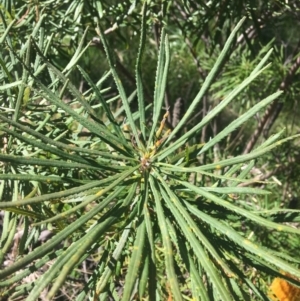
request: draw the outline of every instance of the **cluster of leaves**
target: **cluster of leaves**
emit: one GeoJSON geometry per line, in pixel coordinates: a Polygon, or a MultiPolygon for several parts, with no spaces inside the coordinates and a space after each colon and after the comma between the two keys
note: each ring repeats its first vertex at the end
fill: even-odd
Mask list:
{"type": "MultiPolygon", "coordinates": [[[[261,183],[252,176],[258,159],[295,137],[281,138],[283,131],[272,136],[248,153],[225,158],[223,154],[215,155],[215,147],[238,128],[279,97],[280,91],[268,96],[261,93],[260,100],[247,105],[242,113],[204,144],[199,144],[195,138],[223,111],[267,74],[270,66],[265,66],[273,51],[263,49],[244,75],[222,94],[219,88],[223,79],[216,80],[227,61],[238,59],[231,53],[243,21],[238,23],[222,46],[216,48],[203,76],[201,88],[188,104],[185,113],[171,131],[166,126],[170,113],[164,109],[168,85],[170,50],[176,40],[167,35],[164,28],[157,30],[159,46],[154,84],[144,86],[142,79],[143,57],[155,52],[146,43],[147,22],[162,22],[174,13],[171,2],[163,1],[161,9],[152,3],[147,10],[144,4],[140,42],[136,52],[134,83],[137,87],[129,91],[119,76],[120,62],[115,60],[111,38],[98,30],[107,60],[108,71],[95,80],[78,63],[89,50],[85,43],[89,36],[89,29],[81,32],[80,27],[88,24],[93,17],[116,21],[109,32],[122,25],[138,26],[140,19],[134,11],[141,4],[126,2],[111,7],[104,1],[39,2],[19,10],[19,23],[11,20],[13,8],[4,1],[6,10],[2,17],[3,30],[0,42],[4,50],[1,54],[1,155],[2,169],[0,190],[1,196],[0,208],[4,210],[1,238],[1,297],[10,296],[10,300],[36,300],[45,294],[47,299],[57,298],[64,290],[73,300],[98,299],[128,300],[137,299],[161,300],[186,298],[198,300],[267,300],[266,275],[277,275],[284,271],[292,277],[285,277],[296,284],[300,274],[291,248],[285,249],[275,243],[278,239],[297,240],[298,230],[284,223],[300,221],[293,210],[270,208],[268,190],[250,187],[261,183]],[[222,99],[197,122],[189,123],[210,89],[222,99]],[[71,79],[75,78],[79,73],[88,88],[79,90],[71,79]],[[154,87],[153,102],[147,102],[147,92],[154,87]],[[24,29],[24,37],[16,36],[16,28],[24,29]],[[45,241],[41,238],[45,233],[54,236],[45,241]],[[36,18],[36,25],[31,29],[30,18],[36,18]],[[87,265],[91,275],[82,273],[87,265]],[[51,15],[52,10],[61,12],[59,16],[51,15]],[[64,50],[63,43],[68,43],[68,50],[64,50]],[[120,19],[113,17],[114,11],[120,19]]],[[[185,3],[184,9],[197,17],[193,1],[185,3]]],[[[187,37],[195,34],[191,29],[198,22],[191,22],[189,30],[185,29],[187,37]]],[[[221,5],[220,1],[212,1],[211,9],[221,5]]],[[[218,19],[218,27],[226,23],[218,19]]]]}

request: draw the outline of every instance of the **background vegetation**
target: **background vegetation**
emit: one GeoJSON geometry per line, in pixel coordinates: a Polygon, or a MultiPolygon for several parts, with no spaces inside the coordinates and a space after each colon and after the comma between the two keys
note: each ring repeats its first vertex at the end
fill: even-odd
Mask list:
{"type": "MultiPolygon", "coordinates": [[[[1,187],[2,213],[1,261],[4,273],[0,273],[2,298],[9,300],[29,300],[53,298],[62,300],[109,299],[180,300],[179,294],[188,300],[268,300],[268,287],[273,277],[285,269],[296,278],[299,261],[298,211],[288,210],[299,208],[299,139],[288,140],[283,144],[264,152],[252,162],[245,156],[261,146],[268,147],[276,140],[272,135],[281,131],[284,138],[299,133],[300,51],[300,4],[296,1],[218,1],[149,1],[142,30],[143,1],[2,1],[1,5],[1,73],[1,133],[2,164],[1,187]],[[176,147],[177,160],[185,160],[187,169],[219,163],[242,154],[245,165],[231,165],[231,169],[220,168],[214,175],[200,178],[198,173],[181,174],[174,168],[174,177],[168,183],[184,206],[176,209],[167,203],[161,211],[158,200],[171,198],[172,194],[163,183],[167,179],[158,177],[149,181],[150,188],[141,179],[148,180],[148,161],[129,180],[124,174],[129,171],[118,162],[124,160],[132,170],[136,159],[141,160],[141,145],[128,118],[128,109],[137,121],[141,116],[139,83],[143,83],[145,121],[136,122],[146,143],[152,131],[162,130],[148,150],[155,152],[168,136],[168,129],[173,131],[190,107],[195,104],[193,111],[170,141],[174,143],[199,123],[248,77],[252,81],[218,114],[213,116],[184,143],[176,147]],[[212,266],[202,266],[192,243],[180,244],[189,235],[178,230],[185,223],[197,225],[203,233],[202,239],[212,266]],[[291,265],[278,264],[274,267],[267,267],[272,257],[261,258],[242,245],[233,244],[221,231],[221,227],[250,240],[277,258],[286,260],[291,265]],[[174,272],[178,277],[179,291],[166,280],[172,269],[163,248],[169,244],[161,238],[163,220],[170,233],[174,255],[174,272]],[[101,203],[107,205],[59,240],[55,240],[71,224],[96,208],[98,187],[105,189],[101,203]],[[285,92],[238,126],[234,126],[234,121],[277,90],[285,92]],[[166,87],[158,74],[168,57],[162,49],[164,30],[168,35],[171,56],[166,87]],[[154,237],[148,241],[151,231],[140,219],[143,203],[149,197],[155,203],[148,207],[154,237]],[[190,187],[184,189],[176,180],[206,187],[220,187],[224,190],[212,190],[211,195],[201,195],[190,187]],[[195,156],[203,145],[227,127],[231,128],[224,139],[219,139],[201,156],[195,156]],[[216,64],[234,28],[244,16],[244,21],[226,52],[221,64],[216,64]],[[212,195],[229,199],[237,207],[248,212],[249,216],[220,205],[212,195]],[[284,232],[264,227],[259,217],[269,222],[292,226],[284,232]],[[216,65],[213,80],[199,102],[193,102],[216,65]],[[254,77],[254,70],[264,60],[273,63],[258,77],[254,77]],[[157,253],[135,253],[134,246],[144,244],[149,250],[156,245],[157,253]],[[126,107],[114,71],[119,76],[130,106],[126,107]],[[38,247],[54,236],[54,244],[42,253],[38,247]],[[214,279],[208,270],[218,267],[217,260],[224,271],[214,279]],[[99,35],[100,27],[110,48],[106,53],[99,35]],[[207,224],[199,221],[200,211],[213,219],[207,224]],[[194,212],[185,200],[203,204],[194,212]],[[162,96],[161,113],[151,110],[162,96]],[[234,190],[233,178],[240,178],[242,183],[236,186],[246,190],[234,190]],[[72,247],[77,240],[86,246],[78,255],[79,245],[72,247]],[[150,269],[134,267],[130,262],[142,263],[150,269]],[[107,134],[105,141],[109,147],[97,136],[102,131],[107,134]],[[123,176],[124,181],[110,189],[116,179],[123,176]],[[112,259],[116,261],[110,271],[105,268],[112,259]],[[73,213],[65,220],[60,218],[69,210],[73,213]],[[181,224],[177,209],[186,219],[181,224]],[[130,223],[134,234],[125,231],[130,223]],[[19,202],[16,206],[7,205],[9,201],[19,202]],[[123,134],[127,142],[118,144],[123,134]],[[140,189],[142,198],[138,199],[136,189],[140,189]],[[184,213],[192,212],[190,221],[184,213]],[[144,232],[147,227],[146,241],[142,239],[144,232]],[[110,63],[108,53],[116,59],[110,63]],[[114,135],[109,136],[102,124],[114,135]],[[43,195],[51,195],[51,199],[43,199],[43,195]],[[189,281],[195,273],[200,277],[189,281]],[[238,276],[231,279],[229,271],[238,276]],[[126,288],[125,281],[133,283],[126,288]],[[141,36],[145,32],[144,46],[141,36]],[[142,71],[139,79],[139,63],[142,71]],[[224,286],[229,292],[221,292],[224,286]],[[78,257],[72,265],[73,256],[78,257]]],[[[168,158],[175,166],[176,160],[168,158]]]]}

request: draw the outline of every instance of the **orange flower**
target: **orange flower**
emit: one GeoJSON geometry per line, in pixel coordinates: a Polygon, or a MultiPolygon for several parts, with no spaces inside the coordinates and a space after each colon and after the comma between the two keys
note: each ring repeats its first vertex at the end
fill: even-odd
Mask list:
{"type": "Polygon", "coordinates": [[[281,278],[275,278],[270,286],[268,295],[271,300],[276,301],[300,301],[300,288],[297,287],[293,285],[285,280],[281,278]]]}

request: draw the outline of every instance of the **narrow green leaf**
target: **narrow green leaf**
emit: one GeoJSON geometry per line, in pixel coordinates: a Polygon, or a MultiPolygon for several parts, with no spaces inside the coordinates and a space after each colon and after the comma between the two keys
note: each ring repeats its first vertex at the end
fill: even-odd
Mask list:
{"type": "MultiPolygon", "coordinates": [[[[198,239],[194,233],[194,229],[189,226],[186,222],[181,214],[177,208],[177,206],[172,203],[176,202],[174,198],[170,199],[170,198],[165,191],[161,190],[162,195],[164,199],[167,203],[174,216],[177,223],[194,252],[195,256],[197,256],[199,262],[208,275],[212,283],[222,297],[222,300],[231,300],[227,290],[224,285],[220,276],[215,266],[209,257],[200,243],[200,239],[198,239]]],[[[217,262],[221,265],[224,265],[224,262],[220,261],[222,262],[217,262]]],[[[231,272],[229,272],[231,276],[235,275],[231,272]]]]}
{"type": "MultiPolygon", "coordinates": [[[[125,205],[117,207],[106,213],[88,233],[84,236],[83,240],[79,246],[74,244],[69,250],[71,253],[74,249],[74,255],[69,256],[69,260],[63,259],[67,263],[62,266],[61,272],[58,268],[59,276],[55,280],[52,286],[50,291],[47,296],[49,300],[53,299],[55,294],[62,285],[70,273],[73,268],[81,262],[88,256],[88,249],[93,245],[99,243],[99,238],[110,229],[112,225],[118,222],[120,216],[122,216],[127,209],[125,205]]],[[[122,248],[122,242],[116,250],[119,254],[121,254],[122,248]]],[[[133,194],[129,192],[127,200],[132,200],[131,199],[133,194]]],[[[125,239],[123,240],[125,245],[125,239]]],[[[62,256],[65,257],[66,255],[62,256]]]]}
{"type": "Polygon", "coordinates": [[[19,271],[19,273],[12,277],[4,281],[0,282],[0,287],[6,287],[10,286],[19,281],[23,279],[31,274],[36,271],[37,271],[47,263],[51,260],[52,260],[60,256],[60,254],[64,251],[62,250],[58,250],[55,252],[51,253],[51,255],[48,254],[41,259],[34,263],[34,265],[31,265],[30,268],[31,269],[27,268],[25,270],[19,271]]]}
{"type": "MultiPolygon", "coordinates": [[[[31,41],[32,37],[30,36],[26,44],[26,51],[25,66],[28,68],[23,68],[22,77],[22,82],[25,83],[27,82],[29,77],[29,73],[28,70],[30,66],[31,48],[31,41]]],[[[22,104],[26,87],[23,83],[22,85],[20,85],[17,98],[14,109],[15,109],[13,117],[13,119],[15,122],[18,118],[22,104]]]]}
{"type": "MultiPolygon", "coordinates": [[[[157,283],[155,279],[156,279],[156,262],[157,264],[155,253],[155,245],[154,236],[153,223],[151,219],[151,215],[148,206],[149,206],[148,201],[150,201],[147,196],[144,206],[143,210],[143,214],[145,222],[146,227],[147,237],[149,244],[150,250],[150,254],[148,251],[148,256],[150,256],[149,261],[149,272],[148,291],[150,300],[156,300],[155,294],[156,290],[157,283]]],[[[147,187],[147,194],[149,189],[147,187]]],[[[148,182],[148,178],[146,181],[148,182]]]]}
{"type": "Polygon", "coordinates": [[[155,256],[155,249],[154,238],[154,234],[153,232],[151,218],[150,213],[148,208],[147,203],[145,203],[144,208],[144,217],[146,226],[147,234],[147,238],[148,238],[151,251],[151,258],[153,263],[157,262],[156,261],[155,256]]]}
{"type": "Polygon", "coordinates": [[[165,258],[166,270],[168,279],[167,280],[170,286],[171,291],[175,300],[182,300],[180,289],[175,270],[174,260],[173,255],[172,246],[167,227],[167,223],[166,220],[161,203],[161,196],[158,190],[158,185],[156,179],[150,176],[149,181],[153,195],[157,212],[156,212],[161,233],[163,243],[165,258]]]}
{"type": "Polygon", "coordinates": [[[14,82],[2,85],[1,87],[0,85],[0,91],[5,91],[9,89],[14,87],[18,87],[22,84],[22,80],[21,80],[14,82]]]}
{"type": "Polygon", "coordinates": [[[159,56],[157,72],[157,76],[155,84],[155,89],[153,109],[153,122],[150,134],[148,141],[148,149],[153,142],[154,136],[162,109],[163,104],[164,100],[167,83],[167,78],[170,62],[170,47],[168,37],[164,32],[163,28],[161,36],[161,43],[159,56]]]}
{"type": "Polygon", "coordinates": [[[230,269],[224,261],[218,254],[214,248],[210,243],[207,238],[203,235],[198,227],[189,215],[186,210],[181,204],[180,201],[160,176],[156,174],[163,186],[167,193],[167,195],[162,189],[161,192],[165,201],[168,205],[171,211],[174,216],[176,221],[183,232],[186,238],[189,242],[195,254],[198,258],[199,262],[203,267],[208,274],[213,284],[218,291],[223,300],[232,300],[220,277],[218,274],[217,270],[210,259],[209,259],[199,241],[204,245],[207,250],[215,259],[217,263],[221,266],[225,273],[231,277],[234,277],[234,273],[230,269]]]}
{"type": "MultiPolygon", "coordinates": [[[[203,221],[211,225],[211,226],[219,231],[246,250],[251,253],[255,254],[265,262],[266,266],[275,265],[280,269],[287,272],[295,277],[300,278],[300,270],[293,266],[287,262],[275,256],[269,251],[245,238],[241,236],[238,232],[231,228],[226,224],[208,215],[186,202],[186,204],[190,211],[197,216],[203,221]]],[[[277,225],[280,227],[282,225],[277,225]]]]}
{"type": "Polygon", "coordinates": [[[162,184],[169,197],[164,200],[173,208],[170,208],[173,214],[175,212],[174,210],[175,206],[178,211],[177,217],[179,217],[179,213],[183,219],[179,219],[182,221],[181,226],[182,227],[190,229],[201,242],[210,253],[214,257],[216,261],[224,270],[228,275],[234,275],[234,274],[227,265],[222,259],[216,251],[209,241],[203,234],[187,211],[181,203],[175,193],[171,190],[169,186],[159,174],[155,172],[154,173],[162,184]]]}
{"type": "Polygon", "coordinates": [[[62,285],[72,269],[81,262],[89,256],[88,252],[87,252],[90,247],[98,241],[102,234],[110,228],[112,224],[116,222],[123,213],[125,208],[118,208],[114,214],[107,213],[98,221],[96,225],[89,230],[83,237],[72,244],[40,278],[39,278],[29,296],[28,297],[28,301],[32,301],[36,300],[42,291],[45,287],[52,283],[51,288],[47,295],[47,300],[52,300],[55,294],[62,285]],[[54,282],[52,281],[56,278],[54,282]]]}
{"type": "MultiPolygon", "coordinates": [[[[122,186],[115,190],[112,194],[99,204],[97,205],[91,210],[76,220],[76,223],[72,223],[65,228],[55,236],[49,240],[41,246],[37,248],[27,255],[6,268],[0,271],[0,279],[5,277],[21,269],[28,264],[32,262],[37,258],[39,258],[43,256],[53,249],[57,245],[78,229],[109,204],[118,194],[122,192],[123,188],[122,186]]],[[[100,190],[100,196],[103,195],[103,192],[110,192],[111,188],[116,186],[136,170],[139,167],[135,167],[124,173],[111,185],[105,189],[100,190]]],[[[96,194],[93,199],[89,200],[90,202],[99,198],[99,194],[96,194]]]]}
{"type": "Polygon", "coordinates": [[[144,259],[144,263],[142,269],[143,269],[139,280],[138,287],[138,292],[139,300],[142,300],[144,295],[146,291],[146,287],[148,282],[149,274],[149,265],[150,257],[149,253],[147,253],[145,254],[146,258],[144,259]]]}
{"type": "MultiPolygon", "coordinates": [[[[4,33],[2,33],[2,35],[0,39],[0,45],[2,45],[6,39],[9,34],[9,33],[11,29],[15,24],[17,21],[17,19],[15,19],[11,21],[7,27],[5,26],[3,27],[6,27],[4,33]]],[[[2,20],[5,20],[5,18],[3,18],[2,12],[1,14],[2,20]]],[[[2,23],[5,24],[5,22],[2,23]]]]}
{"type": "Polygon", "coordinates": [[[194,260],[191,256],[192,255],[188,254],[190,268],[191,272],[192,291],[193,297],[197,300],[200,296],[200,299],[198,300],[205,301],[210,301],[207,294],[207,290],[204,285],[203,281],[200,277],[200,274],[195,265],[194,260]]]}
{"type": "Polygon", "coordinates": [[[131,296],[135,284],[138,280],[142,258],[144,250],[144,245],[146,229],[144,221],[140,221],[142,222],[138,225],[137,231],[136,238],[134,242],[132,254],[130,258],[129,263],[128,270],[125,279],[125,284],[122,299],[120,300],[124,301],[128,301],[131,300],[131,296]]]}
{"type": "Polygon", "coordinates": [[[169,136],[168,141],[170,141],[181,128],[185,125],[187,121],[192,115],[199,103],[202,98],[206,93],[217,75],[227,56],[231,46],[235,40],[235,36],[242,25],[246,18],[244,17],[235,27],[232,31],[223,48],[218,58],[213,67],[206,78],[201,88],[196,97],[185,113],[183,117],[169,136]]]}
{"type": "Polygon", "coordinates": [[[29,145],[31,145],[37,147],[37,148],[58,156],[66,161],[73,161],[77,163],[85,164],[89,164],[98,165],[98,163],[94,161],[84,159],[84,157],[73,154],[69,154],[69,153],[48,145],[44,143],[42,143],[35,139],[33,139],[17,132],[8,128],[0,126],[0,130],[1,130],[19,139],[20,140],[25,142],[29,145]]]}
{"type": "Polygon", "coordinates": [[[3,74],[2,72],[2,77],[3,77],[9,81],[9,84],[7,84],[3,86],[1,86],[3,91],[9,91],[10,88],[13,87],[17,86],[17,83],[21,84],[23,82],[20,80],[16,82],[15,83],[13,77],[10,73],[10,72],[7,67],[4,60],[0,57],[0,65],[2,68],[3,74]]]}
{"type": "MultiPolygon", "coordinates": [[[[123,181],[124,181],[125,177],[126,177],[126,173],[119,175],[119,176],[116,181],[115,180],[112,184],[105,188],[100,190],[91,192],[87,192],[87,194],[83,194],[83,196],[75,196],[75,200],[72,201],[76,201],[81,203],[68,210],[61,213],[55,215],[55,216],[38,223],[33,224],[38,225],[52,222],[64,219],[69,215],[70,215],[85,207],[93,201],[97,200],[98,198],[102,196],[106,193],[111,190],[123,181]]],[[[102,201],[105,203],[109,203],[109,199],[106,199],[102,201]]]]}
{"type": "Polygon", "coordinates": [[[94,110],[86,100],[82,94],[70,81],[67,77],[50,63],[44,56],[42,52],[39,48],[37,44],[33,40],[32,42],[36,50],[42,58],[45,63],[51,71],[55,75],[59,78],[76,98],[76,99],[86,110],[89,114],[93,116],[101,123],[98,118],[96,113],[94,110]]]}
{"type": "Polygon", "coordinates": [[[0,174],[0,180],[11,180],[30,181],[37,181],[50,183],[55,182],[62,182],[66,183],[66,182],[70,181],[70,179],[57,176],[44,176],[40,175],[22,174],[14,174],[11,173],[7,174],[0,174]]]}
{"type": "Polygon", "coordinates": [[[180,254],[180,258],[177,259],[179,266],[185,265],[187,272],[190,273],[190,281],[193,297],[197,300],[208,301],[207,290],[205,287],[203,280],[201,280],[201,272],[198,270],[196,270],[196,265],[197,263],[194,258],[192,258],[190,251],[190,247],[189,242],[181,238],[183,237],[178,238],[178,233],[180,229],[176,230],[175,226],[173,221],[172,223],[169,218],[167,221],[170,235],[171,239],[175,245],[177,249],[178,254],[180,254]]]}
{"type": "Polygon", "coordinates": [[[200,195],[227,209],[243,216],[255,222],[256,223],[268,228],[275,229],[278,231],[291,233],[295,233],[299,234],[300,230],[289,226],[284,225],[280,225],[276,223],[272,222],[261,217],[257,214],[253,213],[250,211],[239,207],[228,201],[224,200],[200,187],[196,187],[196,186],[187,182],[178,180],[179,183],[190,189],[200,195]]]}
{"type": "Polygon", "coordinates": [[[27,126],[22,125],[22,124],[9,119],[4,114],[0,114],[0,119],[10,124],[24,132],[25,132],[30,135],[39,139],[43,142],[61,149],[68,150],[72,152],[80,153],[80,155],[85,154],[93,155],[98,157],[98,160],[101,160],[102,158],[111,159],[121,160],[138,161],[137,159],[131,157],[108,153],[109,152],[100,151],[92,149],[77,147],[60,142],[50,138],[38,132],[38,127],[34,130],[27,126]]]}
{"type": "Polygon", "coordinates": [[[160,39],[160,43],[158,57],[156,74],[154,90],[153,114],[153,122],[155,122],[155,120],[158,120],[161,112],[161,107],[158,106],[158,100],[160,96],[161,91],[160,89],[160,85],[163,77],[165,62],[166,58],[165,57],[165,38],[166,34],[164,28],[162,28],[161,33],[160,39]]]}
{"type": "Polygon", "coordinates": [[[84,32],[79,43],[76,48],[76,50],[68,64],[61,73],[65,73],[73,68],[77,64],[79,60],[86,51],[90,46],[91,42],[88,43],[82,51],[82,48],[86,41],[86,38],[89,28],[87,27],[84,32]]]}
{"type": "MultiPolygon", "coordinates": [[[[116,171],[115,168],[111,168],[110,166],[106,165],[99,165],[101,164],[95,162],[94,166],[89,164],[74,163],[62,161],[63,160],[43,159],[34,158],[28,157],[24,157],[12,155],[0,154],[0,160],[4,161],[5,162],[12,162],[21,164],[32,165],[49,166],[63,168],[72,169],[77,168],[81,169],[100,170],[107,170],[116,171]]],[[[124,166],[118,166],[117,168],[118,170],[123,169],[128,169],[124,166]]]]}
{"type": "Polygon", "coordinates": [[[40,214],[41,213],[34,212],[30,210],[26,210],[14,207],[6,208],[5,207],[5,211],[8,212],[12,212],[16,214],[21,216],[34,218],[40,219],[44,218],[44,215],[40,214]]]}
{"type": "Polygon", "coordinates": [[[220,132],[208,142],[207,142],[199,152],[198,155],[199,155],[207,150],[226,137],[237,128],[248,120],[253,116],[260,110],[271,103],[273,100],[280,96],[283,92],[284,91],[279,91],[275,93],[262,100],[252,107],[252,108],[232,122],[224,129],[220,132]]]}
{"type": "MultiPolygon", "coordinates": [[[[263,189],[258,188],[244,187],[238,187],[232,186],[234,187],[228,186],[230,187],[202,187],[203,190],[216,193],[223,194],[250,194],[267,195],[272,193],[268,191],[263,189]]],[[[180,191],[180,189],[177,190],[180,191]]]]}
{"type": "MultiPolygon", "coordinates": [[[[172,144],[165,148],[162,153],[158,153],[154,158],[157,157],[159,162],[165,158],[175,151],[181,146],[197,132],[204,126],[207,124],[218,114],[244,89],[258,76],[267,68],[269,67],[269,65],[259,71],[255,74],[252,74],[247,78],[238,86],[215,107],[197,124],[193,128],[183,135],[172,144]]],[[[173,136],[174,130],[168,138],[170,141],[172,134],[173,136]]]]}
{"type": "Polygon", "coordinates": [[[115,66],[111,49],[108,45],[108,43],[102,31],[98,25],[97,30],[97,32],[100,36],[108,61],[110,68],[111,71],[120,96],[126,113],[126,116],[130,125],[134,138],[137,143],[139,148],[143,150],[143,146],[139,138],[139,135],[135,124],[129,104],[128,99],[126,95],[125,90],[117,73],[115,66]]]}
{"type": "Polygon", "coordinates": [[[33,301],[38,300],[42,292],[45,288],[51,284],[51,289],[47,296],[47,300],[53,299],[53,293],[55,293],[64,282],[65,276],[66,271],[78,264],[88,257],[88,253],[84,254],[86,251],[86,247],[82,244],[89,239],[93,231],[90,231],[86,236],[77,241],[67,250],[60,256],[56,260],[51,266],[48,270],[39,277],[30,293],[26,299],[26,301],[33,301]],[[56,283],[58,279],[61,282],[56,283]],[[72,260],[72,263],[67,262],[72,260]],[[56,278],[56,281],[53,280],[56,278]]]}
{"type": "MultiPolygon", "coordinates": [[[[117,263],[123,251],[123,249],[127,241],[127,239],[131,231],[131,221],[125,228],[112,255],[112,257],[115,261],[117,263]]],[[[106,286],[113,272],[111,265],[105,267],[105,269],[101,274],[101,276],[97,283],[96,288],[96,295],[100,295],[102,293],[106,286]]],[[[132,201],[137,187],[137,183],[135,183],[130,189],[128,194],[125,199],[122,205],[125,209],[132,201]]]]}
{"type": "MultiPolygon", "coordinates": [[[[116,262],[118,261],[122,253],[124,247],[127,241],[128,237],[130,233],[131,223],[124,230],[119,241],[118,242],[117,246],[112,255],[112,257],[115,261],[116,262]]],[[[99,280],[97,283],[96,290],[96,295],[100,295],[103,291],[108,283],[109,280],[113,273],[112,267],[107,265],[99,280]]]]}
{"type": "Polygon", "coordinates": [[[141,66],[143,54],[145,46],[146,32],[146,19],[147,5],[147,1],[145,1],[143,6],[142,15],[141,29],[140,32],[141,34],[139,48],[137,56],[136,67],[136,75],[137,95],[139,108],[140,124],[140,129],[143,136],[144,140],[146,140],[146,128],[145,123],[146,125],[145,112],[145,102],[143,90],[142,74],[141,70],[141,66]]]}
{"type": "Polygon", "coordinates": [[[41,88],[41,91],[36,91],[36,93],[40,95],[49,101],[62,109],[73,117],[77,121],[83,126],[101,138],[105,142],[116,150],[118,150],[122,153],[124,153],[124,146],[120,144],[120,140],[116,136],[112,135],[110,131],[104,126],[101,124],[93,122],[78,114],[65,103],[54,93],[48,88],[40,81],[35,77],[36,84],[41,88]]]}
{"type": "MultiPolygon", "coordinates": [[[[157,163],[157,165],[161,170],[163,172],[167,174],[171,172],[175,172],[190,173],[196,172],[214,179],[220,179],[224,181],[232,181],[234,182],[247,184],[254,183],[260,183],[264,184],[269,183],[265,181],[261,181],[254,179],[245,179],[237,177],[232,177],[225,175],[221,175],[217,173],[203,171],[203,170],[199,171],[198,169],[194,171],[194,167],[187,167],[189,168],[184,167],[171,165],[163,163],[157,163]]],[[[216,168],[212,171],[218,170],[220,169],[216,168]]],[[[239,170],[240,170],[242,166],[239,166],[239,170]]],[[[218,167],[217,163],[216,166],[218,167]]],[[[233,166],[236,167],[236,165],[233,166]]],[[[170,177],[172,177],[171,174],[170,177]]]]}
{"type": "Polygon", "coordinates": [[[1,240],[0,259],[0,264],[3,265],[4,255],[5,254],[10,250],[13,243],[17,228],[17,215],[6,213],[5,217],[4,218],[7,222],[7,227],[3,227],[3,229],[1,235],[1,240]]]}
{"type": "Polygon", "coordinates": [[[115,132],[119,138],[123,141],[124,145],[132,147],[131,146],[131,144],[126,143],[126,139],[125,139],[123,131],[121,130],[119,125],[117,123],[109,107],[106,102],[103,98],[99,90],[95,84],[92,81],[88,74],[79,66],[77,66],[80,71],[90,86],[92,87],[95,94],[98,99],[99,99],[106,114],[106,115],[113,127],[115,132]]]}
{"type": "MultiPolygon", "coordinates": [[[[253,70],[251,73],[251,75],[254,74],[260,70],[265,64],[269,58],[273,51],[273,47],[272,50],[271,48],[259,63],[253,70]]],[[[268,46],[269,48],[269,45],[268,46]]]]}
{"type": "Polygon", "coordinates": [[[237,164],[246,162],[260,157],[266,153],[288,141],[300,137],[300,134],[297,134],[284,139],[278,141],[270,145],[263,148],[259,147],[254,150],[250,153],[242,155],[227,159],[221,160],[217,162],[209,164],[198,166],[200,167],[183,167],[171,165],[164,163],[157,163],[158,166],[163,166],[167,169],[171,171],[190,172],[197,172],[201,173],[201,171],[210,170],[219,170],[225,167],[237,164]]]}
{"type": "MultiPolygon", "coordinates": [[[[81,186],[62,191],[57,192],[48,194],[45,194],[41,196],[33,197],[13,202],[0,202],[0,208],[4,209],[8,207],[17,206],[32,205],[41,202],[51,201],[51,200],[68,198],[69,197],[73,195],[77,195],[84,192],[88,195],[90,191],[94,191],[93,189],[97,187],[101,188],[100,187],[116,180],[120,177],[120,174],[117,174],[98,181],[93,181],[81,186]]],[[[17,180],[19,175],[15,175],[17,180]]]]}

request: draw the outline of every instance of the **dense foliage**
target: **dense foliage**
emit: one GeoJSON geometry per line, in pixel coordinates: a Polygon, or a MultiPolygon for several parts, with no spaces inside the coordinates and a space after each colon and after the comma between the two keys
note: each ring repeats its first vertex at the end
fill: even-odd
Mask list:
{"type": "Polygon", "coordinates": [[[1,184],[0,296],[5,300],[224,300],[268,300],[273,297],[268,288],[274,276],[279,276],[296,285],[300,285],[299,256],[299,192],[299,90],[299,48],[300,6],[297,1],[122,1],[3,1],[0,8],[1,25],[0,90],[1,184]]]}

